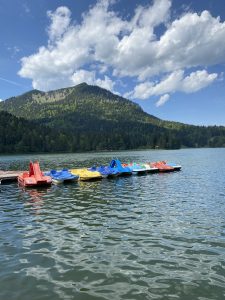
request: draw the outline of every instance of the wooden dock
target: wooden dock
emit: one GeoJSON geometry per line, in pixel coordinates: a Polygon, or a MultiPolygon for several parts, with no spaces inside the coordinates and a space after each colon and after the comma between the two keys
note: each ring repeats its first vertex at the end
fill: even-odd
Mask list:
{"type": "Polygon", "coordinates": [[[17,181],[18,175],[22,173],[24,171],[4,171],[0,170],[0,184],[9,182],[13,181],[17,181]]]}

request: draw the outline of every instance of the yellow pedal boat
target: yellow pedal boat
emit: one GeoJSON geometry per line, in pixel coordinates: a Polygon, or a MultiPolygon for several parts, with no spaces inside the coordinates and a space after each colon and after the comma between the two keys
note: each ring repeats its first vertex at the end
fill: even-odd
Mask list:
{"type": "Polygon", "coordinates": [[[84,181],[99,179],[103,178],[102,177],[102,176],[99,172],[95,171],[89,171],[89,170],[85,168],[80,168],[82,169],[71,169],[70,171],[73,175],[77,175],[79,176],[79,180],[84,181]]]}

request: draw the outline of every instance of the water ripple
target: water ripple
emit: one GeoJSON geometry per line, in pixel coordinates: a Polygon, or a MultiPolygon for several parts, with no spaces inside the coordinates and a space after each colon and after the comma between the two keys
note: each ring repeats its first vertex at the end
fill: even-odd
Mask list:
{"type": "MultiPolygon", "coordinates": [[[[204,149],[200,150],[123,152],[113,154],[125,161],[133,160],[137,161],[165,159],[173,160],[176,154],[183,164],[183,171],[169,174],[154,174],[146,176],[127,177],[93,182],[80,182],[76,184],[61,186],[53,186],[47,189],[22,189],[15,184],[1,186],[0,195],[0,299],[99,299],[205,299],[223,299],[225,295],[225,222],[224,179],[221,170],[224,149],[204,149]],[[217,159],[211,167],[211,173],[207,172],[211,153],[218,152],[217,159]]],[[[104,163],[110,160],[112,154],[96,154],[45,155],[37,157],[43,162],[44,168],[65,166],[69,167],[91,165],[97,162],[104,163]]],[[[2,158],[0,168],[4,169],[23,166],[33,157],[15,156],[2,158]]]]}

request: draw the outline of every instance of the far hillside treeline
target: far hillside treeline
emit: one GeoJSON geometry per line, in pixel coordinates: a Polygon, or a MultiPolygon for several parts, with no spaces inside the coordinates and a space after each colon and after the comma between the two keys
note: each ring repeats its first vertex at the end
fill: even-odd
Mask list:
{"type": "Polygon", "coordinates": [[[100,150],[150,149],[178,149],[182,147],[225,147],[225,127],[221,126],[211,126],[209,127],[188,125],[176,122],[163,121],[155,117],[144,112],[139,105],[103,89],[96,86],[90,86],[86,84],[81,84],[75,87],[45,93],[35,90],[27,93],[18,97],[11,98],[0,103],[0,153],[52,152],[70,152],[100,150]]]}

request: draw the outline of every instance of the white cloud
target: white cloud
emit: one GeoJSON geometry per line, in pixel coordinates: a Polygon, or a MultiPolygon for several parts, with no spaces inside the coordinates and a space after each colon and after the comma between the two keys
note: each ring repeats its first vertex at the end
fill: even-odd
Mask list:
{"type": "MultiPolygon", "coordinates": [[[[184,78],[184,71],[180,70],[172,73],[167,76],[157,83],[147,81],[139,84],[135,87],[133,91],[127,94],[130,98],[147,99],[152,96],[156,96],[161,95],[172,93],[179,91],[179,92],[190,93],[196,92],[203,88],[207,87],[209,85],[218,77],[217,73],[208,74],[207,70],[200,70],[192,73],[184,78]]],[[[160,105],[164,104],[169,98],[166,97],[159,100],[160,105]]]]}
{"type": "Polygon", "coordinates": [[[171,1],[166,0],[159,0],[154,2],[152,6],[145,7],[139,6],[139,7],[136,11],[135,17],[136,17],[139,23],[139,26],[144,27],[148,27],[152,28],[158,25],[167,21],[169,17],[169,10],[171,6],[171,1]],[[138,13],[138,19],[137,16],[137,11],[138,13]]]}
{"type": "Polygon", "coordinates": [[[73,84],[70,85],[76,85],[85,82],[88,84],[93,85],[97,85],[101,87],[109,90],[113,92],[114,92],[113,89],[115,83],[107,76],[104,76],[104,79],[96,78],[96,73],[95,71],[79,70],[78,70],[71,76],[71,80],[73,84]]]}
{"type": "Polygon", "coordinates": [[[124,20],[117,15],[117,13],[109,9],[111,1],[101,0],[86,13],[83,16],[82,24],[72,25],[70,24],[71,14],[68,8],[64,7],[60,7],[54,12],[48,12],[47,14],[51,21],[51,23],[48,29],[49,39],[48,46],[43,46],[39,48],[38,52],[27,57],[21,58],[22,66],[19,72],[20,76],[31,79],[35,88],[47,90],[59,87],[59,81],[64,86],[70,83],[70,79],[73,73],[90,63],[96,63],[105,66],[103,70],[111,66],[115,73],[122,74],[124,69],[124,74],[137,75],[139,71],[145,64],[146,57],[148,59],[150,54],[148,45],[150,40],[155,39],[153,31],[153,27],[168,19],[169,9],[171,2],[170,0],[156,0],[152,6],[143,7],[139,6],[135,12],[134,16],[130,21],[124,20]]]}
{"type": "Polygon", "coordinates": [[[71,13],[69,9],[67,7],[63,6],[62,7],[58,7],[54,13],[53,13],[50,11],[47,12],[48,17],[51,19],[51,23],[48,29],[48,32],[50,41],[54,41],[61,38],[68,28],[71,21],[71,13]]]}
{"type": "Polygon", "coordinates": [[[139,84],[135,86],[134,90],[125,94],[124,96],[130,98],[135,99],[133,98],[146,99],[153,95],[151,91],[154,86],[154,83],[152,82],[146,82],[139,84]]]}
{"type": "Polygon", "coordinates": [[[223,62],[225,61],[225,44],[220,42],[225,38],[225,23],[220,22],[220,18],[214,18],[208,11],[204,11],[199,15],[196,13],[188,13],[184,15],[179,19],[175,20],[169,27],[168,29],[160,39],[158,43],[158,50],[157,59],[162,61],[168,72],[177,68],[184,68],[203,65],[207,66],[223,62]]]}
{"type": "Polygon", "coordinates": [[[166,95],[161,96],[159,100],[156,102],[156,106],[158,107],[163,105],[169,100],[170,96],[169,94],[164,94],[166,95]]]}
{"type": "Polygon", "coordinates": [[[77,24],[72,23],[70,10],[66,7],[58,7],[56,11],[47,13],[51,23],[48,28],[48,44],[39,48],[37,52],[27,57],[23,57],[21,61],[22,65],[19,72],[20,76],[31,79],[34,88],[46,90],[69,86],[78,82],[82,78],[88,82],[92,82],[113,90],[115,86],[113,82],[113,76],[119,76],[122,80],[126,75],[139,82],[133,91],[125,95],[145,99],[155,95],[163,95],[179,91],[186,92],[195,92],[213,82],[218,74],[209,74],[205,71],[200,70],[190,74],[184,78],[184,71],[187,75],[193,67],[201,69],[216,64],[225,62],[225,43],[221,42],[225,39],[225,22],[221,22],[219,18],[214,18],[208,11],[204,11],[200,14],[187,12],[175,20],[171,20],[171,0],[155,0],[152,5],[144,6],[138,6],[131,18],[124,19],[112,9],[112,1],[106,0],[100,0],[83,15],[81,23],[77,24]],[[159,37],[156,33],[156,26],[165,24],[165,29],[159,37]],[[160,83],[151,82],[152,76],[158,76],[160,83]],[[105,74],[104,78],[99,78],[99,74],[105,74]]]}
{"type": "Polygon", "coordinates": [[[4,100],[0,98],[0,102],[4,100]]]}
{"type": "Polygon", "coordinates": [[[109,90],[113,92],[118,94],[118,92],[114,91],[113,88],[115,84],[116,83],[112,81],[108,76],[104,76],[104,79],[103,80],[99,78],[97,79],[95,84],[101,87],[109,90]]]}
{"type": "Polygon", "coordinates": [[[75,85],[85,82],[92,85],[94,83],[95,79],[95,72],[91,71],[81,70],[76,71],[72,76],[71,79],[72,81],[75,85]]]}
{"type": "Polygon", "coordinates": [[[189,76],[188,76],[183,79],[182,84],[180,90],[186,93],[192,93],[200,90],[201,89],[206,87],[212,83],[218,76],[218,74],[216,73],[208,74],[207,71],[203,70],[201,71],[192,72],[189,76]]]}

